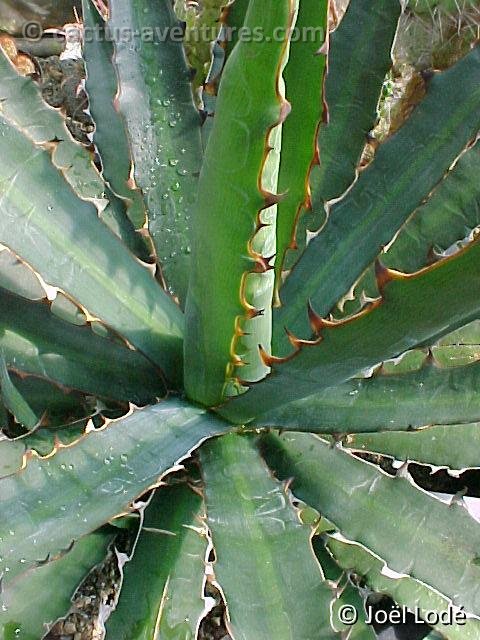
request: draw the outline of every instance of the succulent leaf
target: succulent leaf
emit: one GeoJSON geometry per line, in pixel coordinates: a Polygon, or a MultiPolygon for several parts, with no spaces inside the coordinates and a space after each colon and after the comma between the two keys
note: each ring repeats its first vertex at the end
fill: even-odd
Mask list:
{"type": "Polygon", "coordinates": [[[146,508],[141,531],[132,559],[125,565],[122,590],[116,609],[107,622],[107,640],[141,640],[148,637],[175,640],[180,637],[194,639],[205,608],[203,593],[207,547],[206,532],[201,532],[202,527],[203,499],[184,483],[158,488],[146,508]]]}
{"type": "Polygon", "coordinates": [[[191,262],[191,225],[202,156],[200,129],[200,116],[194,105],[189,73],[182,45],[183,30],[174,13],[171,0],[162,0],[154,4],[148,0],[111,0],[109,28],[114,38],[115,50],[114,60],[119,80],[118,108],[126,123],[134,167],[134,181],[143,192],[147,208],[148,229],[154,243],[160,265],[168,288],[184,305],[191,262]],[[130,33],[133,41],[121,37],[121,33],[130,33]]]}
{"type": "Polygon", "coordinates": [[[253,441],[248,437],[231,434],[203,445],[200,454],[206,489],[207,524],[210,528],[215,554],[214,572],[225,597],[231,634],[240,640],[254,640],[264,637],[286,640],[294,637],[300,640],[324,640],[337,638],[330,624],[329,606],[333,599],[333,592],[324,579],[311,547],[312,529],[301,523],[284,486],[272,478],[253,441]]]}
{"type": "Polygon", "coordinates": [[[86,574],[105,558],[107,549],[113,538],[111,529],[105,528],[80,539],[65,555],[56,560],[34,569],[7,586],[0,594],[0,636],[5,639],[34,640],[41,638],[56,621],[67,613],[71,605],[71,598],[86,574]]]}
{"type": "Polygon", "coordinates": [[[178,400],[172,399],[132,414],[109,424],[100,430],[89,432],[73,445],[61,447],[45,458],[26,454],[22,467],[16,474],[0,479],[0,510],[2,514],[0,525],[0,574],[4,574],[4,583],[50,559],[69,548],[73,541],[94,530],[110,519],[130,509],[130,503],[150,487],[157,485],[161,477],[185,457],[205,439],[228,430],[230,425],[178,400]]]}
{"type": "Polygon", "coordinates": [[[422,582],[426,587],[439,593],[454,604],[464,606],[466,612],[478,616],[480,605],[478,549],[480,532],[478,522],[471,517],[464,506],[454,501],[449,505],[421,490],[404,476],[390,477],[373,465],[356,458],[349,453],[322,441],[318,437],[307,434],[287,434],[267,437],[267,460],[282,477],[293,477],[292,490],[296,496],[316,509],[335,526],[344,537],[359,544],[382,561],[390,570],[422,582]],[[422,544],[412,544],[415,534],[422,544]]]}
{"type": "MultiPolygon", "coordinates": [[[[272,153],[271,135],[287,114],[287,104],[281,94],[280,78],[288,44],[288,36],[294,17],[294,7],[291,0],[269,1],[252,0],[249,5],[244,26],[254,34],[254,29],[262,29],[263,39],[248,41],[239,40],[229,57],[222,76],[213,127],[207,147],[199,187],[196,218],[194,224],[193,262],[196,267],[191,276],[186,315],[188,340],[185,347],[186,390],[191,398],[207,405],[218,404],[223,398],[226,382],[234,376],[236,366],[246,363],[252,367],[251,374],[265,375],[265,367],[259,358],[257,349],[242,351],[241,339],[246,331],[245,322],[252,319],[250,331],[263,333],[264,337],[270,333],[270,313],[273,288],[270,260],[275,252],[270,236],[274,229],[275,211],[270,208],[277,202],[277,196],[263,187],[264,169],[272,153]],[[249,295],[263,297],[263,307],[256,308],[249,295]],[[283,30],[286,40],[273,37],[279,28],[283,30]],[[258,251],[262,242],[267,252],[258,251]]],[[[269,175],[272,179],[276,168],[268,166],[269,175]]]]}
{"type": "Polygon", "coordinates": [[[478,132],[480,125],[480,47],[477,47],[453,67],[431,79],[427,96],[400,130],[379,148],[374,160],[341,201],[331,206],[327,222],[316,237],[311,241],[282,287],[280,294],[283,306],[276,310],[274,316],[274,354],[284,355],[289,345],[283,333],[285,327],[299,337],[309,339],[311,332],[306,307],[308,300],[320,316],[326,315],[372,262],[405,221],[443,177],[448,169],[478,132]]]}
{"type": "Polygon", "coordinates": [[[152,276],[98,218],[93,206],[77,198],[52,163],[48,152],[37,147],[0,116],[0,149],[4,158],[0,172],[0,241],[37,271],[48,284],[65,292],[97,318],[122,335],[164,369],[166,376],[178,384],[181,379],[181,355],[183,320],[180,310],[155,281],[152,276]]]}

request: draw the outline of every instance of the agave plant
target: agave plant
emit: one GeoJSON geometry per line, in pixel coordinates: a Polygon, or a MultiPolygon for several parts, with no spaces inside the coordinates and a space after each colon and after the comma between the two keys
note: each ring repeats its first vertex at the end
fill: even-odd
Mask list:
{"type": "MultiPolygon", "coordinates": [[[[474,48],[450,69],[430,75],[424,98],[397,132],[382,142],[369,164],[361,163],[368,133],[374,126],[401,11],[399,0],[353,0],[330,37],[328,0],[236,0],[223,11],[201,115],[192,101],[191,78],[171,0],[110,0],[108,29],[90,1],[84,0],[85,41],[86,85],[93,119],[95,155],[71,139],[60,113],[45,105],[33,80],[19,76],[5,55],[0,57],[0,319],[0,367],[2,426],[0,445],[0,634],[3,639],[37,640],[70,610],[70,599],[81,579],[104,559],[119,529],[127,528],[136,541],[127,557],[121,553],[122,587],[119,597],[99,604],[99,633],[110,639],[196,639],[209,608],[211,584],[222,593],[228,631],[234,640],[303,640],[376,637],[366,618],[365,599],[370,591],[389,595],[397,604],[415,610],[433,626],[431,638],[480,639],[480,527],[458,495],[448,503],[418,487],[405,465],[388,473],[372,462],[374,454],[459,471],[477,467],[480,411],[478,345],[480,309],[480,245],[474,230],[480,225],[480,48],[474,48]]],[[[71,622],[56,627],[62,637],[74,637],[71,622]]]]}

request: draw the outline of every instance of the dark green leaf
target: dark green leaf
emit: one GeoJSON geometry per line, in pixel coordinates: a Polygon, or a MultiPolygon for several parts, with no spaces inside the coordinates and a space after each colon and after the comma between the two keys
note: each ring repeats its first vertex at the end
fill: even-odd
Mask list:
{"type": "Polygon", "coordinates": [[[4,120],[0,118],[0,148],[3,159],[0,169],[0,241],[34,268],[49,285],[58,287],[87,309],[91,315],[102,320],[110,327],[121,334],[163,368],[168,378],[178,383],[181,379],[181,358],[183,319],[181,312],[168,295],[162,290],[149,271],[141,265],[99,219],[93,206],[77,198],[51,162],[49,153],[37,147],[4,120]]]}
{"type": "Polygon", "coordinates": [[[347,433],[414,429],[432,424],[448,424],[472,422],[480,419],[480,401],[478,390],[480,383],[480,363],[446,369],[431,365],[409,373],[388,375],[377,375],[371,378],[354,379],[340,386],[328,389],[298,401],[283,406],[275,407],[264,415],[260,415],[254,423],[259,426],[277,427],[321,433],[347,433]]]}
{"type": "Polygon", "coordinates": [[[82,580],[90,570],[104,559],[109,544],[112,540],[111,530],[103,530],[84,537],[75,544],[72,549],[61,558],[32,570],[2,590],[0,597],[0,634],[3,640],[39,640],[57,619],[67,614],[71,604],[71,598],[82,580]]]}
{"type": "Polygon", "coordinates": [[[202,467],[206,485],[207,523],[211,531],[216,560],[213,570],[225,596],[232,636],[239,640],[257,640],[261,638],[274,638],[278,640],[325,640],[337,637],[330,625],[329,608],[333,598],[333,592],[324,580],[311,546],[312,529],[300,523],[299,518],[284,487],[271,477],[252,440],[246,437],[232,434],[206,444],[200,450],[202,467]]]}
{"type": "Polygon", "coordinates": [[[222,408],[222,413],[239,422],[243,422],[289,402],[337,385],[386,360],[397,356],[412,348],[430,344],[442,336],[480,316],[480,242],[476,241],[454,256],[411,277],[389,272],[386,277],[391,279],[384,287],[383,298],[376,307],[351,321],[336,323],[320,330],[320,337],[314,345],[306,345],[288,361],[276,364],[268,378],[222,408]]]}
{"type": "Polygon", "coordinates": [[[124,580],[117,608],[107,622],[107,640],[142,640],[146,638],[161,638],[165,640],[194,639],[205,607],[203,592],[207,544],[206,531],[202,537],[200,530],[203,500],[184,483],[158,489],[146,510],[140,537],[136,545],[133,559],[124,567],[124,580]]]}
{"type": "Polygon", "coordinates": [[[202,155],[200,131],[200,117],[194,106],[189,73],[182,45],[182,28],[176,19],[171,0],[163,0],[153,3],[148,0],[111,0],[110,5],[111,15],[109,25],[115,44],[114,61],[118,72],[119,82],[118,107],[126,123],[134,166],[135,183],[143,190],[148,212],[148,226],[168,288],[184,303],[191,265],[190,230],[202,155]],[[129,33],[131,38],[121,38],[122,33],[129,33]]]}
{"type": "Polygon", "coordinates": [[[452,163],[476,134],[480,126],[480,47],[477,47],[453,67],[432,79],[427,96],[399,132],[380,147],[373,162],[362,174],[343,200],[332,206],[327,222],[317,237],[312,240],[281,289],[282,307],[276,310],[274,330],[277,355],[283,355],[288,345],[284,332],[285,326],[299,338],[309,338],[311,334],[307,313],[307,303],[309,299],[318,315],[325,316],[387,244],[408,217],[442,178],[452,163]]]}
{"type": "Polygon", "coordinates": [[[174,398],[152,407],[137,411],[126,417],[111,423],[101,430],[90,432],[72,447],[62,448],[46,459],[28,455],[19,473],[0,480],[0,558],[0,574],[4,573],[4,581],[9,580],[44,561],[47,557],[53,558],[69,547],[73,541],[94,530],[113,517],[129,509],[130,503],[149,487],[157,484],[161,476],[172,468],[203,440],[229,430],[229,425],[174,398]]]}
{"type": "Polygon", "coordinates": [[[294,243],[298,215],[308,199],[308,179],[311,167],[316,151],[316,139],[321,120],[324,114],[324,78],[327,60],[326,53],[319,52],[327,36],[328,22],[328,0],[315,1],[301,0],[295,27],[295,35],[290,44],[289,59],[284,72],[284,78],[286,85],[286,98],[290,102],[292,110],[282,127],[282,148],[278,184],[278,192],[286,195],[278,205],[277,218],[277,241],[275,266],[276,276],[276,286],[280,287],[281,273],[284,262],[285,253],[294,243]]]}
{"type": "Polygon", "coordinates": [[[129,144],[124,123],[114,104],[118,89],[118,84],[113,63],[113,44],[107,36],[104,21],[90,0],[82,0],[82,11],[86,34],[84,42],[83,52],[86,68],[86,89],[89,99],[89,109],[95,124],[94,141],[102,161],[102,175],[113,191],[128,202],[127,212],[136,229],[142,228],[146,221],[146,214],[141,192],[128,187],[132,167],[129,144]]]}
{"type": "Polygon", "coordinates": [[[349,436],[346,441],[346,446],[352,449],[383,454],[401,460],[409,460],[457,470],[467,468],[480,468],[480,461],[477,447],[480,442],[480,423],[442,426],[432,426],[418,431],[405,433],[399,432],[394,432],[378,434],[358,434],[349,436]]]}
{"type": "MultiPolygon", "coordinates": [[[[334,537],[328,537],[328,547],[337,562],[344,569],[354,573],[365,581],[366,585],[375,592],[390,596],[398,604],[412,611],[416,611],[421,616],[434,611],[452,615],[451,604],[446,598],[420,582],[407,576],[390,577],[382,573],[384,562],[380,560],[358,545],[348,543],[334,537]]],[[[441,624],[433,625],[449,640],[476,640],[480,634],[480,621],[473,619],[467,619],[464,624],[441,624]]]]}
{"type": "Polygon", "coordinates": [[[161,378],[161,373],[140,354],[110,340],[96,336],[89,327],[79,327],[54,317],[44,302],[32,302],[0,289],[0,348],[9,368],[48,379],[69,388],[80,390],[86,393],[138,404],[143,404],[165,394],[165,388],[161,378]]]}
{"type": "Polygon", "coordinates": [[[478,551],[480,543],[480,525],[468,513],[464,506],[453,502],[449,505],[416,487],[410,480],[402,476],[390,477],[376,467],[322,441],[316,436],[304,434],[285,434],[281,436],[268,436],[267,459],[282,477],[294,477],[292,488],[295,495],[315,508],[336,527],[344,537],[361,545],[378,558],[391,570],[419,581],[456,605],[464,607],[467,612],[478,616],[480,609],[480,571],[478,551]]]}
{"type": "Polygon", "coordinates": [[[287,43],[273,36],[279,28],[287,33],[292,19],[289,0],[251,0],[245,22],[247,29],[262,29],[264,38],[250,42],[239,40],[228,60],[222,76],[213,128],[206,151],[199,187],[198,207],[194,227],[194,264],[187,303],[186,388],[191,398],[208,405],[217,404],[223,397],[226,380],[232,377],[234,368],[240,357],[253,380],[263,377],[267,370],[260,359],[256,347],[259,337],[267,345],[271,329],[270,312],[273,290],[272,273],[261,269],[262,257],[271,258],[274,251],[273,227],[269,228],[275,219],[274,202],[267,192],[275,189],[275,170],[278,166],[278,124],[282,118],[282,100],[279,83],[287,43]],[[248,334],[239,340],[241,330],[248,334]],[[269,154],[268,147],[276,148],[269,154]]]}

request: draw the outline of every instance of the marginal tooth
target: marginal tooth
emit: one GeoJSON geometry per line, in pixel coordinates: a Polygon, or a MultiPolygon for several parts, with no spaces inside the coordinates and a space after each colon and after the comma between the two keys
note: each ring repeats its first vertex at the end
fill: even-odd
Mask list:
{"type": "Polygon", "coordinates": [[[310,300],[309,300],[307,304],[307,309],[309,321],[313,332],[318,336],[324,328],[332,328],[341,324],[334,321],[328,320],[321,317],[314,310],[310,300]]]}
{"type": "Polygon", "coordinates": [[[308,346],[317,345],[323,338],[318,339],[314,340],[306,340],[297,338],[295,335],[285,328],[285,331],[289,341],[297,352],[304,346],[308,346]]]}
{"type": "Polygon", "coordinates": [[[401,478],[409,480],[411,479],[411,476],[408,469],[409,469],[409,464],[408,460],[404,461],[398,469],[395,477],[397,478],[401,478]]]}
{"type": "Polygon", "coordinates": [[[384,289],[387,284],[393,279],[391,271],[381,263],[378,258],[375,262],[375,275],[378,288],[381,294],[383,294],[384,289]]]}
{"type": "Polygon", "coordinates": [[[292,108],[290,102],[287,101],[289,100],[283,100],[281,106],[280,111],[280,115],[278,124],[280,124],[284,122],[290,113],[292,108]]]}
{"type": "Polygon", "coordinates": [[[286,328],[285,327],[285,332],[287,336],[289,341],[292,345],[294,348],[298,349],[299,347],[299,341],[297,337],[291,332],[286,328]]]}
{"type": "Polygon", "coordinates": [[[278,194],[273,193],[263,190],[262,189],[262,194],[264,198],[264,205],[261,209],[267,209],[279,203],[286,197],[286,193],[278,194]]]}
{"type": "Polygon", "coordinates": [[[308,189],[308,191],[304,201],[303,205],[306,210],[311,211],[313,207],[312,205],[312,201],[310,191],[310,189],[308,189]]]}
{"type": "Polygon", "coordinates": [[[265,366],[270,367],[276,364],[281,364],[287,361],[290,357],[277,357],[267,353],[262,345],[258,345],[259,353],[260,357],[262,361],[265,366]]]}
{"type": "Polygon", "coordinates": [[[328,38],[322,45],[315,53],[315,55],[323,55],[327,56],[329,52],[329,47],[328,38]]]}
{"type": "Polygon", "coordinates": [[[313,332],[318,335],[324,327],[323,320],[314,310],[310,300],[309,300],[307,305],[307,309],[309,321],[311,327],[313,332]]]}
{"type": "Polygon", "coordinates": [[[247,313],[246,314],[248,319],[253,319],[264,315],[265,311],[264,309],[259,309],[252,307],[251,307],[247,309],[247,313]]]}
{"type": "Polygon", "coordinates": [[[265,273],[275,268],[269,262],[275,257],[274,253],[273,256],[265,257],[260,255],[258,258],[254,269],[255,273],[265,273]]]}
{"type": "Polygon", "coordinates": [[[466,507],[465,500],[464,502],[464,497],[467,493],[468,491],[467,487],[464,487],[464,488],[460,490],[455,494],[452,497],[450,501],[449,506],[457,505],[459,506],[466,507]]]}

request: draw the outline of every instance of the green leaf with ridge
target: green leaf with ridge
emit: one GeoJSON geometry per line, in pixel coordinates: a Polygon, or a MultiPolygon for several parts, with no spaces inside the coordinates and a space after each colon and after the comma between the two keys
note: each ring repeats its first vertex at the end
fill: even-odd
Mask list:
{"type": "Polygon", "coordinates": [[[37,271],[48,284],[59,288],[110,327],[122,335],[164,369],[167,378],[178,383],[181,379],[181,359],[183,318],[180,310],[149,273],[99,219],[93,206],[77,198],[60,174],[52,164],[49,153],[35,146],[0,116],[0,150],[4,157],[0,170],[0,241],[37,271]]]}
{"type": "Polygon", "coordinates": [[[37,416],[23,396],[11,380],[3,354],[0,358],[0,384],[1,392],[0,396],[4,405],[13,415],[19,423],[28,429],[33,429],[39,421],[39,416],[37,416]]]}
{"type": "Polygon", "coordinates": [[[174,13],[171,0],[163,0],[153,3],[149,0],[111,0],[109,27],[114,38],[115,50],[114,60],[119,80],[118,108],[126,123],[134,166],[134,180],[144,194],[148,215],[148,226],[168,288],[184,303],[191,266],[191,226],[202,156],[200,129],[200,116],[194,105],[189,72],[182,44],[182,28],[174,13]],[[128,33],[133,36],[130,42],[116,34],[128,33]]]}
{"type": "Polygon", "coordinates": [[[211,62],[201,95],[202,103],[202,109],[205,119],[202,125],[202,142],[205,150],[213,125],[213,119],[215,114],[218,89],[226,62],[235,45],[238,41],[238,37],[244,24],[246,14],[250,0],[234,0],[229,4],[221,7],[219,21],[220,27],[217,38],[212,44],[211,51],[211,62]]]}
{"type": "Polygon", "coordinates": [[[354,457],[351,453],[329,445],[313,435],[288,433],[281,436],[270,435],[264,442],[267,461],[281,477],[293,478],[292,491],[299,498],[316,509],[335,526],[344,537],[363,546],[387,565],[390,570],[422,582],[427,587],[438,592],[458,606],[463,606],[467,612],[478,616],[480,609],[480,568],[479,564],[480,526],[468,513],[465,507],[455,502],[446,504],[417,487],[404,476],[390,477],[373,465],[354,457]]]}
{"type": "MultiPolygon", "coordinates": [[[[13,383],[31,407],[35,414],[39,416],[44,416],[44,421],[52,428],[65,425],[65,421],[70,422],[87,417],[95,413],[96,409],[96,400],[93,396],[80,393],[68,388],[63,388],[57,384],[24,372],[20,375],[9,369],[9,375],[13,383]]],[[[152,391],[157,394],[161,389],[157,388],[152,391]]]]}
{"type": "Polygon", "coordinates": [[[12,441],[3,436],[0,431],[0,479],[13,473],[19,470],[22,464],[23,456],[25,452],[24,444],[20,441],[12,441]]]}
{"type": "Polygon", "coordinates": [[[327,37],[328,23],[328,0],[313,2],[307,0],[300,0],[295,28],[295,36],[290,45],[289,59],[283,74],[286,86],[286,98],[290,102],[292,110],[282,127],[282,149],[277,190],[284,195],[278,206],[277,215],[277,249],[275,265],[276,277],[276,288],[280,286],[281,274],[286,251],[291,247],[295,237],[295,229],[298,215],[308,199],[308,181],[310,170],[316,151],[316,139],[319,126],[324,114],[324,79],[327,63],[326,54],[319,52],[327,37]]]}
{"type": "Polygon", "coordinates": [[[238,640],[255,640],[266,637],[278,640],[325,640],[337,637],[330,625],[330,605],[333,599],[333,592],[324,579],[311,545],[312,528],[302,524],[284,486],[272,478],[252,439],[248,437],[231,434],[201,446],[200,455],[203,474],[206,483],[205,494],[208,525],[210,529],[215,553],[214,571],[225,598],[231,635],[238,640]]]}
{"type": "Polygon", "coordinates": [[[287,360],[274,364],[270,376],[260,384],[254,386],[244,395],[235,399],[220,409],[221,414],[242,423],[284,404],[337,385],[386,360],[397,356],[415,347],[422,347],[430,344],[442,336],[478,318],[480,314],[480,242],[476,241],[457,254],[411,277],[389,272],[386,276],[391,279],[383,286],[383,298],[377,306],[351,321],[336,323],[320,330],[320,338],[313,344],[301,345],[297,354],[287,360]]]}
{"type": "Polygon", "coordinates": [[[409,216],[443,177],[453,162],[480,129],[480,47],[477,47],[453,67],[431,79],[427,96],[400,130],[379,148],[374,160],[343,199],[331,207],[327,222],[318,235],[311,241],[284,284],[280,293],[283,306],[276,310],[274,317],[274,354],[283,356],[289,344],[283,332],[285,327],[299,338],[309,338],[311,334],[307,311],[308,300],[320,316],[325,316],[373,261],[409,216]]]}
{"type": "Polygon", "coordinates": [[[349,433],[415,429],[433,424],[441,425],[472,422],[480,419],[480,399],[477,394],[480,383],[480,362],[463,366],[444,368],[428,364],[416,371],[389,375],[375,375],[370,378],[354,379],[336,387],[330,388],[294,402],[276,407],[256,418],[254,424],[260,427],[280,427],[295,430],[322,433],[349,433]]]}
{"type": "Polygon", "coordinates": [[[132,166],[129,143],[123,119],[115,106],[118,89],[118,82],[113,64],[114,49],[112,41],[107,37],[106,24],[90,0],[82,0],[82,13],[86,34],[84,41],[83,54],[86,70],[85,88],[89,99],[89,110],[95,124],[93,139],[101,159],[103,177],[116,194],[127,201],[127,213],[136,229],[141,229],[146,223],[146,213],[141,192],[137,189],[131,189],[128,185],[131,176],[132,166]]]}
{"type": "Polygon", "coordinates": [[[48,558],[53,558],[70,546],[73,541],[94,530],[115,516],[128,510],[130,503],[150,487],[156,485],[162,476],[206,439],[230,430],[230,426],[202,410],[190,406],[179,400],[172,399],[134,413],[109,424],[101,430],[89,432],[78,442],[70,447],[61,448],[52,456],[41,458],[28,455],[23,467],[18,473],[0,480],[0,510],[2,517],[0,524],[0,574],[4,573],[4,583],[9,581],[48,558]]]}
{"type": "Polygon", "coordinates": [[[24,133],[36,144],[52,148],[52,159],[54,164],[63,174],[77,195],[83,199],[93,201],[97,208],[99,216],[106,225],[124,241],[127,246],[141,257],[145,256],[145,247],[141,238],[135,234],[134,229],[126,217],[124,204],[110,192],[101,176],[94,165],[92,153],[73,139],[66,126],[64,118],[59,111],[48,106],[43,99],[39,87],[31,78],[20,75],[0,48],[0,99],[2,103],[0,111],[9,122],[24,133]]]}
{"type": "Polygon", "coordinates": [[[184,483],[158,488],[146,509],[140,537],[136,545],[133,557],[125,566],[123,583],[117,608],[107,622],[107,640],[142,640],[146,638],[159,638],[163,640],[194,639],[205,608],[203,596],[207,547],[206,530],[202,536],[200,518],[203,513],[203,500],[184,483]]]}
{"type": "Polygon", "coordinates": [[[66,387],[82,391],[90,394],[138,404],[144,404],[165,394],[165,388],[160,371],[139,353],[112,341],[95,335],[88,326],[78,327],[55,317],[45,303],[26,300],[0,288],[0,349],[9,368],[21,373],[26,373],[42,377],[66,387]]]}
{"type": "Polygon", "coordinates": [[[320,166],[313,167],[310,179],[312,194],[312,204],[315,211],[322,213],[326,201],[340,197],[353,182],[366,141],[366,136],[374,126],[378,117],[377,108],[386,74],[392,66],[391,52],[401,11],[401,2],[397,0],[358,0],[350,3],[340,23],[331,35],[328,58],[328,71],[325,84],[325,98],[328,109],[328,122],[320,127],[318,141],[320,156],[320,166]]]}
{"type": "Polygon", "coordinates": [[[70,551],[60,558],[30,571],[3,589],[0,595],[0,635],[5,640],[39,640],[57,620],[67,614],[71,604],[71,598],[79,585],[88,573],[106,557],[107,549],[113,538],[111,529],[106,528],[80,539],[70,551]]]}
{"type": "Polygon", "coordinates": [[[378,117],[377,109],[386,75],[392,65],[391,51],[401,10],[401,0],[358,0],[348,3],[346,11],[339,24],[330,36],[328,59],[328,72],[325,79],[324,96],[327,109],[324,122],[320,125],[316,142],[319,156],[313,162],[308,178],[311,195],[309,208],[301,210],[298,220],[295,243],[296,251],[287,254],[285,268],[290,269],[305,249],[308,231],[317,231],[325,220],[325,201],[340,197],[354,181],[368,134],[373,128],[378,117]]]}
{"type": "Polygon", "coordinates": [[[480,460],[477,447],[480,443],[480,423],[432,426],[417,431],[404,433],[398,432],[365,434],[361,433],[349,436],[345,441],[345,446],[353,450],[366,451],[390,456],[398,460],[409,460],[441,467],[448,467],[455,470],[480,467],[480,460]]]}
{"type": "MultiPolygon", "coordinates": [[[[291,0],[250,0],[244,26],[249,29],[263,29],[264,39],[250,42],[239,40],[229,57],[222,76],[213,127],[207,147],[199,185],[198,205],[194,226],[193,261],[196,267],[191,276],[186,315],[188,327],[185,352],[186,391],[193,399],[208,405],[218,404],[222,399],[226,382],[232,375],[239,358],[252,366],[251,373],[265,374],[265,369],[258,356],[256,345],[250,352],[239,343],[248,314],[251,320],[249,343],[255,343],[255,333],[270,334],[270,312],[273,289],[272,278],[268,271],[262,273],[262,258],[253,255],[252,247],[267,261],[272,257],[270,239],[271,229],[258,223],[274,224],[275,212],[269,209],[275,199],[263,191],[264,167],[273,154],[268,152],[270,136],[285,115],[285,104],[281,96],[280,77],[288,43],[273,37],[278,27],[288,31],[293,18],[291,0]],[[256,310],[249,309],[250,301],[248,294],[263,299],[264,305],[256,310]],[[259,283],[255,275],[264,276],[259,283]]],[[[269,166],[269,177],[273,186],[275,170],[269,166]]]]}
{"type": "MultiPolygon", "coordinates": [[[[375,592],[390,596],[396,603],[413,611],[417,611],[420,616],[435,612],[448,614],[451,607],[450,601],[421,582],[407,576],[389,577],[383,574],[384,563],[362,547],[328,535],[327,540],[327,546],[338,564],[346,571],[353,572],[365,581],[368,587],[375,592]]],[[[442,633],[449,640],[476,640],[480,635],[480,621],[472,618],[466,620],[464,624],[438,624],[433,627],[442,633]]]]}
{"type": "MultiPolygon", "coordinates": [[[[423,204],[415,211],[400,230],[393,244],[381,254],[380,259],[383,265],[403,272],[414,272],[424,267],[439,257],[451,251],[453,246],[467,238],[480,223],[480,186],[477,178],[480,171],[480,141],[464,152],[423,204]]],[[[356,312],[361,306],[361,294],[373,299],[379,295],[374,276],[374,268],[370,267],[367,273],[361,277],[354,289],[355,299],[345,305],[344,313],[350,314],[356,312]]]]}

